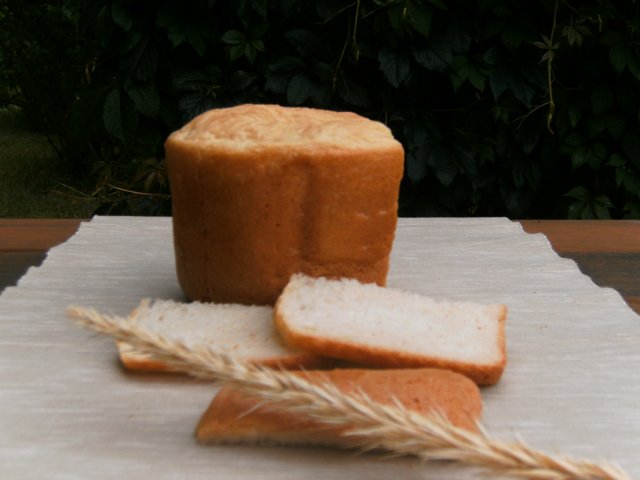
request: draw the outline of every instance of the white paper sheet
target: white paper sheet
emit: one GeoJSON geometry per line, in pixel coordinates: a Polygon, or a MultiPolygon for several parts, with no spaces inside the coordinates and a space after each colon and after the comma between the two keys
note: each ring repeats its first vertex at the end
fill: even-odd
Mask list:
{"type": "MultiPolygon", "coordinates": [[[[235,446],[199,446],[193,438],[194,426],[216,391],[204,382],[159,375],[130,375],[120,369],[112,341],[76,327],[63,314],[68,304],[78,304],[117,314],[125,314],[144,297],[183,298],[175,279],[170,218],[99,217],[82,225],[76,236],[52,250],[41,267],[31,269],[19,283],[0,294],[0,479],[239,479],[250,478],[273,479],[389,479],[474,478],[477,471],[448,464],[424,465],[409,458],[388,460],[329,449],[235,446]]],[[[387,285],[443,298],[507,303],[510,312],[507,323],[508,367],[499,385],[484,389],[485,407],[483,422],[492,435],[506,440],[518,435],[530,445],[546,450],[618,463],[633,476],[640,477],[640,320],[615,291],[597,287],[569,260],[557,257],[544,236],[525,234],[519,225],[504,219],[400,219],[387,285]]]]}

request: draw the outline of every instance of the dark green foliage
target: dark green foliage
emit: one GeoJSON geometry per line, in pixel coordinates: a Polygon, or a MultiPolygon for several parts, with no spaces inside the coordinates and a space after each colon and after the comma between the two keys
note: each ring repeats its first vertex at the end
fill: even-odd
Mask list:
{"type": "MultiPolygon", "coordinates": [[[[587,2],[479,0],[472,2],[429,0],[245,0],[234,2],[207,0],[110,1],[64,0],[51,5],[35,1],[0,0],[0,25],[7,92],[13,92],[56,137],[68,139],[63,146],[67,158],[83,158],[92,168],[99,186],[125,179],[129,188],[159,195],[167,192],[162,160],[162,143],[167,134],[206,109],[248,102],[267,102],[354,111],[386,123],[406,148],[406,174],[402,185],[400,214],[407,215],[503,215],[520,218],[640,218],[640,7],[634,2],[591,1],[587,2]],[[35,24],[18,23],[28,16],[35,24]]],[[[154,196],[142,202],[110,201],[107,208],[153,212],[154,196]]]]}

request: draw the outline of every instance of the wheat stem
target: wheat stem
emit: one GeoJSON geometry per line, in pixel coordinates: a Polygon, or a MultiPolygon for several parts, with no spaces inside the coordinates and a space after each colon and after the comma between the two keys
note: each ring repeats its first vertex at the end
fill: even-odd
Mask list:
{"type": "Polygon", "coordinates": [[[427,461],[438,460],[453,461],[482,468],[491,472],[527,479],[577,479],[628,480],[628,475],[616,465],[577,460],[561,456],[553,456],[534,449],[520,441],[504,442],[493,439],[480,426],[477,433],[454,426],[444,415],[437,412],[427,415],[420,414],[397,405],[386,405],[374,402],[364,394],[346,395],[330,383],[319,384],[310,382],[298,375],[243,363],[204,347],[190,348],[178,341],[171,340],[151,331],[140,328],[133,322],[117,317],[101,314],[94,310],[71,306],[67,313],[81,325],[111,336],[115,339],[129,343],[137,350],[147,354],[175,369],[200,378],[210,378],[235,387],[266,402],[303,413],[325,424],[347,427],[343,435],[353,436],[364,450],[381,448],[398,455],[413,455],[427,461]]]}

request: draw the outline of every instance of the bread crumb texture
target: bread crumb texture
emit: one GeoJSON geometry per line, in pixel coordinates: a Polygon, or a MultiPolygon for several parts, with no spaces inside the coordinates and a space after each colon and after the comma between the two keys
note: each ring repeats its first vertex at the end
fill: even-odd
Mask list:
{"type": "Polygon", "coordinates": [[[319,354],[379,367],[404,367],[433,366],[452,369],[468,375],[482,385],[497,382],[506,364],[504,328],[507,313],[505,305],[441,301],[414,293],[362,283],[351,279],[334,280],[294,275],[276,305],[275,319],[278,329],[289,344],[319,354]]]}

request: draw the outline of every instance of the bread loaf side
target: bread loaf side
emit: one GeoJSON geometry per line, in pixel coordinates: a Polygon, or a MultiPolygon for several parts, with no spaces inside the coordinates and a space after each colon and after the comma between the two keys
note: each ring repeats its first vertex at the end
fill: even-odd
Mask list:
{"type": "Polygon", "coordinates": [[[404,160],[403,149],[386,126],[351,113],[264,105],[243,105],[237,107],[211,110],[199,116],[169,137],[164,146],[172,194],[174,241],[178,279],[186,296],[193,300],[251,304],[273,304],[293,273],[302,272],[315,276],[353,277],[365,282],[385,283],[397,219],[397,201],[404,160]]]}

